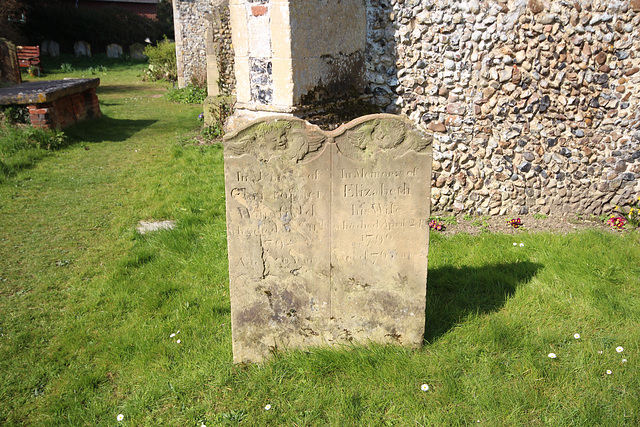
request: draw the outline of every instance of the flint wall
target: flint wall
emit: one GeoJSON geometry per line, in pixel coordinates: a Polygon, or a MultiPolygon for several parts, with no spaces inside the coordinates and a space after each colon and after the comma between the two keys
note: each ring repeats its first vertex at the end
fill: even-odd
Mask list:
{"type": "Polygon", "coordinates": [[[435,132],[432,199],[434,212],[468,212],[484,214],[520,214],[536,212],[605,213],[640,193],[640,112],[638,105],[640,86],[640,1],[540,1],[369,0],[368,14],[367,77],[376,103],[389,112],[406,114],[420,127],[435,132]]]}
{"type": "MultiPolygon", "coordinates": [[[[571,213],[604,214],[640,193],[640,72],[640,0],[585,1],[499,0],[366,0],[367,40],[365,54],[367,91],[373,95],[373,101],[386,112],[407,114],[418,127],[434,133],[432,199],[434,213],[463,212],[481,214],[571,213]]],[[[178,7],[214,0],[181,0],[173,3],[178,7]]],[[[221,38],[231,38],[225,31],[221,38]]],[[[185,70],[183,81],[189,77],[185,70]]]]}
{"type": "Polygon", "coordinates": [[[219,82],[207,82],[218,86],[219,93],[230,94],[234,89],[235,82],[233,53],[229,23],[228,0],[173,0],[173,6],[175,37],[179,87],[184,87],[194,80],[202,80],[208,75],[217,75],[219,82]],[[215,71],[207,70],[207,67],[214,67],[215,71]]]}

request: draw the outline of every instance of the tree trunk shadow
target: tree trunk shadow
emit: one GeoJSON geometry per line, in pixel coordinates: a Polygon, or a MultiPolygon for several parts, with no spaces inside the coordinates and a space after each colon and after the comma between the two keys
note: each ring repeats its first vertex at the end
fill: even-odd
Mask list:
{"type": "Polygon", "coordinates": [[[427,290],[424,339],[426,343],[434,342],[471,313],[489,313],[499,310],[515,292],[518,286],[531,280],[543,265],[526,261],[520,262],[495,264],[479,267],[460,267],[444,266],[429,271],[427,290]]]}

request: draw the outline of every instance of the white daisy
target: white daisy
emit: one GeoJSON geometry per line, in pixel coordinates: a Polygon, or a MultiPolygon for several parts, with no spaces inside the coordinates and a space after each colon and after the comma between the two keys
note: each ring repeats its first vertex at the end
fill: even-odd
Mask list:
{"type": "Polygon", "coordinates": [[[616,348],[616,350],[619,354],[620,353],[624,351],[624,348],[620,346],[616,348]]]}
{"type": "Polygon", "coordinates": [[[548,356],[550,358],[555,359],[557,357],[555,353],[549,353],[548,356]]]}
{"type": "Polygon", "coordinates": [[[515,242],[514,241],[513,246],[517,246],[517,243],[515,242]]]}
{"type": "Polygon", "coordinates": [[[520,243],[519,247],[520,245],[520,247],[524,247],[524,243],[520,243]]]}
{"type": "Polygon", "coordinates": [[[170,338],[172,338],[176,336],[175,332],[174,334],[173,332],[170,336],[170,338]]]}
{"type": "Polygon", "coordinates": [[[269,404],[268,404],[263,408],[268,411],[269,410],[271,409],[271,405],[269,404]]]}
{"type": "Polygon", "coordinates": [[[575,333],[574,336],[575,339],[580,339],[580,335],[579,333],[575,333]]]}
{"type": "Polygon", "coordinates": [[[627,361],[626,357],[625,359],[624,357],[622,360],[622,363],[626,363],[627,361]]]}
{"type": "Polygon", "coordinates": [[[610,370],[606,370],[606,374],[609,375],[613,374],[612,373],[612,371],[610,370]]]}
{"type": "Polygon", "coordinates": [[[124,417],[124,415],[123,414],[119,414],[118,416],[117,414],[117,421],[123,421],[124,417]]]}
{"type": "Polygon", "coordinates": [[[181,343],[181,340],[179,339],[175,342],[179,344],[181,343]]]}
{"type": "Polygon", "coordinates": [[[429,390],[429,385],[427,384],[422,384],[421,386],[421,390],[426,392],[427,391],[429,390]]]}

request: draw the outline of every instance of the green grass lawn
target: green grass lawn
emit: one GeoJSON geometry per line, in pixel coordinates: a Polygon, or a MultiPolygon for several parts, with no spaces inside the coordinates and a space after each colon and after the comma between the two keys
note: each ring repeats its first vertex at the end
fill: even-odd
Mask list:
{"type": "MultiPolygon", "coordinates": [[[[161,97],[170,84],[141,82],[143,64],[114,62],[98,75],[102,82],[98,92],[104,117],[64,130],[72,144],[39,157],[0,184],[0,425],[18,426],[202,426],[232,425],[261,426],[436,426],[463,425],[636,426],[640,424],[640,234],[587,232],[564,235],[526,233],[515,236],[485,233],[475,237],[462,234],[448,238],[431,233],[425,343],[421,350],[375,345],[279,353],[263,365],[237,366],[232,364],[222,151],[219,144],[200,146],[190,142],[199,125],[200,106],[172,103],[161,97]],[[176,229],[142,235],[134,230],[140,220],[177,220],[176,229]]],[[[45,79],[80,75],[83,71],[56,73],[54,63],[45,79]]]]}

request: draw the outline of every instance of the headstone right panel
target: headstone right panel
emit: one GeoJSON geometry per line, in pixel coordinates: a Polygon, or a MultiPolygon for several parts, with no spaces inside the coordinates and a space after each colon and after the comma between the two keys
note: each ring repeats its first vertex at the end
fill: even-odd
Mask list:
{"type": "Polygon", "coordinates": [[[431,147],[424,136],[411,129],[410,125],[398,117],[380,115],[367,117],[349,124],[348,130],[334,140],[332,165],[332,218],[331,251],[332,313],[343,337],[360,341],[395,342],[418,347],[423,341],[428,254],[431,164],[431,147]]]}

